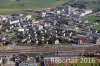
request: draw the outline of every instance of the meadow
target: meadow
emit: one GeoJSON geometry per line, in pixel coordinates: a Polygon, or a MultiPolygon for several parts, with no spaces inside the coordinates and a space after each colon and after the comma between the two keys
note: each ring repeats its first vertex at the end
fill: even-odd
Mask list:
{"type": "MultiPolygon", "coordinates": [[[[7,12],[7,13],[16,12],[19,11],[20,9],[31,8],[37,10],[39,9],[40,10],[40,9],[44,9],[44,8],[54,8],[54,7],[62,6],[63,4],[68,3],[66,5],[69,4],[70,1],[70,3],[73,2],[73,0],[0,0],[0,8],[1,10],[0,10],[0,14],[4,13],[3,14],[7,12]],[[6,9],[6,12],[5,9],[6,9]],[[9,10],[9,9],[11,9],[9,10]],[[4,9],[4,10],[3,9],[4,9]],[[12,9],[12,10],[11,10],[12,9]],[[16,10],[17,9],[17,10],[16,10]],[[3,11],[4,11],[4,12],[3,11]]],[[[100,5],[98,4],[91,3],[89,2],[89,3],[85,4],[87,8],[88,7],[88,8],[93,8],[94,9],[94,8],[97,8],[100,7],[100,5]]],[[[81,1],[85,2],[84,0],[81,1]]]]}
{"type": "Polygon", "coordinates": [[[22,11],[21,9],[0,9],[0,14],[5,14],[14,13],[22,11]]]}
{"type": "MultiPolygon", "coordinates": [[[[95,16],[91,15],[93,16],[87,16],[82,18],[82,21],[86,21],[87,20],[93,23],[97,22],[96,21],[96,20],[100,20],[100,17],[95,16]]],[[[100,30],[100,23],[99,21],[98,25],[94,26],[93,28],[100,30]]]]}
{"type": "Polygon", "coordinates": [[[0,0],[0,8],[43,8],[52,7],[59,6],[66,2],[68,2],[68,0],[0,0]]]}
{"type": "Polygon", "coordinates": [[[40,9],[39,10],[41,9],[53,7],[52,8],[59,6],[60,6],[64,3],[70,1],[68,0],[0,0],[0,14],[14,13],[17,12],[22,11],[24,9],[29,8],[27,9],[31,8],[36,10],[40,9]]]}

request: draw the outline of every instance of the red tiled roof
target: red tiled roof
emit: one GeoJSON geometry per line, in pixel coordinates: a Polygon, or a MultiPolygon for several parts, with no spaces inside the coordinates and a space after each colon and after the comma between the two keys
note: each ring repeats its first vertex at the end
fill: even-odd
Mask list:
{"type": "Polygon", "coordinates": [[[81,43],[90,43],[91,41],[92,40],[88,37],[81,37],[80,39],[81,43]]]}

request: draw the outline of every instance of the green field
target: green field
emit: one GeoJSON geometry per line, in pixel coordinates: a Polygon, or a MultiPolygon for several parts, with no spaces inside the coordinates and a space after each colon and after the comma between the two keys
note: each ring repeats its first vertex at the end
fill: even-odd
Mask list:
{"type": "MultiPolygon", "coordinates": [[[[72,2],[75,0],[0,0],[0,8],[43,8],[52,7],[59,6],[65,3],[72,2]]],[[[94,3],[82,0],[79,1],[83,3],[84,1],[85,3],[85,5],[89,8],[96,8],[100,7],[100,4],[98,3],[94,3]]],[[[97,1],[100,2],[99,0],[97,1]]]]}
{"type": "Polygon", "coordinates": [[[0,9],[0,14],[3,14],[14,13],[22,11],[21,9],[0,9]]]}
{"type": "Polygon", "coordinates": [[[53,7],[62,5],[64,3],[69,1],[67,0],[18,0],[20,1],[12,0],[0,0],[0,8],[40,8],[53,7]]]}
{"type": "Polygon", "coordinates": [[[82,2],[87,8],[92,9],[100,8],[100,0],[79,0],[81,4],[82,2]],[[93,1],[94,1],[94,2],[93,3],[93,1]]]}
{"type": "Polygon", "coordinates": [[[100,4],[98,4],[90,3],[86,5],[87,7],[93,9],[100,8],[100,4]]]}
{"type": "Polygon", "coordinates": [[[82,21],[86,21],[87,20],[91,22],[96,22],[96,20],[100,20],[100,17],[94,16],[86,16],[82,18],[82,21]]]}
{"type": "Polygon", "coordinates": [[[99,25],[97,25],[93,28],[100,30],[100,23],[99,25]]]}
{"type": "Polygon", "coordinates": [[[68,0],[18,0],[20,1],[12,0],[0,0],[0,14],[14,13],[17,12],[22,11],[22,9],[27,8],[31,8],[36,10],[40,10],[40,9],[52,7],[52,8],[55,7],[60,6],[64,3],[66,3],[70,1],[68,0]]]}
{"type": "MultiPolygon", "coordinates": [[[[85,16],[87,17],[83,17],[82,20],[82,21],[86,21],[87,20],[94,23],[97,21],[95,20],[100,20],[100,17],[94,16],[85,16]]],[[[99,24],[92,28],[95,28],[99,30],[100,30],[100,23],[97,23],[99,24]]]]}
{"type": "MultiPolygon", "coordinates": [[[[71,0],[0,0],[0,8],[1,10],[0,10],[0,14],[5,14],[5,13],[12,13],[12,12],[17,12],[21,10],[18,10],[18,9],[24,9],[24,8],[32,8],[32,9],[38,10],[39,9],[39,10],[44,8],[49,8],[50,6],[51,8],[57,7],[57,6],[61,6],[62,4],[64,4],[64,3],[69,3],[71,0]],[[4,9],[4,10],[3,9],[4,9]],[[6,9],[6,10],[5,10],[6,9]],[[10,9],[10,10],[9,9],[10,9]],[[12,10],[11,10],[12,9],[12,10]],[[17,10],[16,10],[17,9],[17,10]]],[[[88,8],[97,8],[97,7],[100,7],[100,5],[97,4],[91,3],[90,2],[88,4],[85,4],[88,8]]],[[[82,1],[84,2],[83,0],[82,1]]],[[[73,2],[73,1],[72,2],[73,2]]]]}

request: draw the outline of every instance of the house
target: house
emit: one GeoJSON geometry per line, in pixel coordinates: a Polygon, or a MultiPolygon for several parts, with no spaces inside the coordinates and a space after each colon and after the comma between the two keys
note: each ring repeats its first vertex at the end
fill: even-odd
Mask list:
{"type": "Polygon", "coordinates": [[[50,27],[51,26],[50,23],[44,23],[43,26],[46,27],[50,27]]]}
{"type": "Polygon", "coordinates": [[[4,59],[0,58],[0,64],[2,64],[2,60],[4,59]]]}
{"type": "Polygon", "coordinates": [[[32,21],[32,25],[33,24],[39,23],[39,21],[35,20],[34,18],[32,21]]]}
{"type": "Polygon", "coordinates": [[[60,43],[59,40],[55,40],[55,44],[59,44],[60,43]]]}
{"type": "Polygon", "coordinates": [[[4,26],[2,25],[4,24],[0,23],[0,29],[4,26]]]}
{"type": "Polygon", "coordinates": [[[86,9],[81,9],[76,7],[68,6],[68,14],[69,16],[78,17],[82,17],[86,15],[90,14],[94,11],[86,9]]]}
{"type": "Polygon", "coordinates": [[[18,31],[19,31],[22,32],[20,31],[24,32],[24,29],[23,28],[19,28],[18,31]]]}
{"type": "Polygon", "coordinates": [[[19,20],[14,20],[16,21],[11,21],[10,24],[14,24],[19,23],[19,20]]]}
{"type": "Polygon", "coordinates": [[[42,17],[45,17],[46,16],[46,12],[42,12],[42,17]]]}
{"type": "Polygon", "coordinates": [[[100,38],[98,38],[96,44],[100,44],[100,38]]]}
{"type": "Polygon", "coordinates": [[[80,16],[83,17],[84,16],[92,13],[92,10],[83,10],[85,11],[81,13],[80,16]]]}
{"type": "Polygon", "coordinates": [[[27,41],[26,37],[25,39],[22,39],[21,42],[23,43],[27,41]]]}
{"type": "Polygon", "coordinates": [[[7,19],[4,15],[3,17],[2,15],[1,20],[7,20],[7,19]]]}
{"type": "Polygon", "coordinates": [[[27,20],[32,18],[32,16],[30,15],[28,15],[26,16],[27,20]]]}
{"type": "Polygon", "coordinates": [[[61,11],[57,11],[57,14],[61,14],[61,11]]]}
{"type": "Polygon", "coordinates": [[[40,30],[43,29],[43,26],[39,24],[35,24],[32,26],[34,26],[36,30],[40,30]]]}
{"type": "Polygon", "coordinates": [[[0,41],[0,47],[4,46],[3,45],[2,41],[1,43],[0,41]]]}
{"type": "Polygon", "coordinates": [[[79,44],[90,44],[92,40],[90,37],[80,37],[79,40],[79,44]]]}

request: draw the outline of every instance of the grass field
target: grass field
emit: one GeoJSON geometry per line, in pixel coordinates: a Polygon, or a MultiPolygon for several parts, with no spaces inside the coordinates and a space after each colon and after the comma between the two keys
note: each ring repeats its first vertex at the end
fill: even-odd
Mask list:
{"type": "MultiPolygon", "coordinates": [[[[42,8],[53,7],[63,5],[61,4],[67,3],[72,0],[18,0],[20,1],[14,0],[0,0],[0,8],[42,8]]],[[[89,2],[82,0],[79,1],[86,2],[86,4],[85,5],[89,8],[96,8],[100,7],[100,5],[96,3],[89,2]]],[[[73,2],[74,0],[71,1],[73,2]]],[[[97,1],[100,2],[99,0],[97,1]]]]}
{"type": "Polygon", "coordinates": [[[100,17],[92,16],[86,16],[82,18],[82,21],[86,21],[87,20],[91,22],[96,22],[96,20],[100,20],[100,17]]]}
{"type": "MultiPolygon", "coordinates": [[[[65,3],[68,3],[72,0],[18,0],[20,1],[14,0],[0,0],[0,14],[4,13],[2,14],[6,13],[10,13],[20,11],[18,9],[30,8],[37,9],[47,8],[52,7],[52,8],[55,7],[60,6],[65,3]],[[6,10],[5,11],[5,9],[6,9],[6,10]],[[13,9],[14,9],[14,10],[13,11],[13,9]]],[[[85,5],[90,8],[95,8],[100,7],[100,5],[91,3],[85,5]]],[[[82,0],[82,1],[83,1],[84,0],[82,0]]]]}
{"type": "Polygon", "coordinates": [[[100,4],[98,4],[90,3],[86,5],[87,7],[93,9],[100,8],[100,4]]]}
{"type": "Polygon", "coordinates": [[[22,11],[21,9],[0,9],[0,14],[3,14],[14,13],[22,11]]]}
{"type": "Polygon", "coordinates": [[[40,9],[52,7],[52,8],[55,7],[60,6],[64,3],[70,1],[68,0],[18,0],[20,1],[12,0],[0,0],[0,14],[2,14],[13,13],[18,12],[25,8],[29,8],[38,9],[36,10],[40,9]]]}
{"type": "Polygon", "coordinates": [[[79,0],[80,2],[84,4],[87,8],[92,9],[100,8],[100,2],[99,4],[100,0],[79,0]],[[95,2],[92,2],[93,1],[95,2]]]}
{"type": "Polygon", "coordinates": [[[97,25],[93,28],[100,30],[100,23],[99,25],[97,25]]]}
{"type": "Polygon", "coordinates": [[[14,0],[0,0],[0,8],[40,8],[53,7],[62,5],[64,2],[68,2],[68,0],[58,0],[60,1],[56,0],[22,0],[18,1],[14,0]]]}
{"type": "MultiPolygon", "coordinates": [[[[95,20],[100,20],[100,17],[94,16],[87,16],[83,18],[82,17],[82,21],[86,21],[87,20],[94,23],[97,21],[95,20]]],[[[97,23],[99,24],[92,28],[94,28],[100,30],[100,23],[97,23]]]]}

